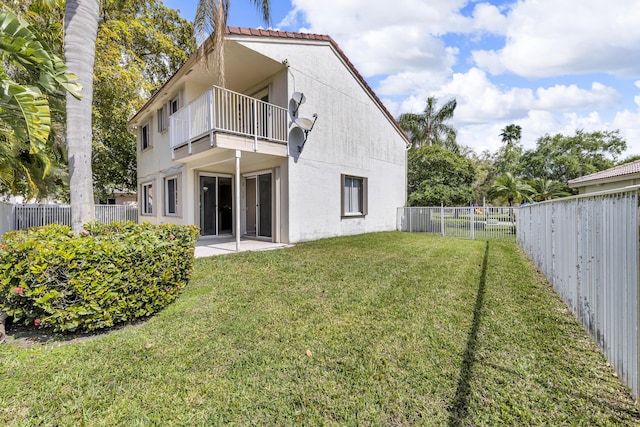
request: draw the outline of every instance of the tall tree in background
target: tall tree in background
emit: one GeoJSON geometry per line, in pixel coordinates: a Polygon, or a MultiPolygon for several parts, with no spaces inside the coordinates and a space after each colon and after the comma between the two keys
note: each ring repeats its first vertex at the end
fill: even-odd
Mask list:
{"type": "Polygon", "coordinates": [[[135,137],[127,130],[127,122],[144,103],[188,58],[195,49],[192,24],[180,17],[176,10],[165,8],[160,0],[102,0],[101,13],[96,44],[96,56],[94,74],[93,131],[93,164],[92,168],[95,194],[98,199],[108,199],[116,191],[136,191],[137,186],[135,137]]]}
{"type": "MultiPolygon", "coordinates": [[[[215,66],[215,70],[218,80],[218,85],[225,87],[226,83],[225,79],[223,42],[226,32],[228,15],[230,4],[230,0],[199,0],[194,23],[195,27],[196,35],[200,44],[200,53],[203,59],[205,59],[210,46],[212,50],[212,61],[215,66]],[[212,34],[212,45],[203,42],[207,34],[212,34]]],[[[270,0],[252,0],[264,20],[265,24],[269,25],[270,21],[270,10],[271,12],[270,0]]]]}
{"type": "Polygon", "coordinates": [[[474,151],[468,156],[473,162],[476,169],[476,173],[473,188],[473,200],[477,203],[485,203],[487,199],[489,188],[493,185],[495,178],[494,153],[492,153],[488,150],[485,150],[478,155],[474,151]]]}
{"type": "Polygon", "coordinates": [[[70,70],[77,75],[81,85],[83,98],[79,100],[67,94],[67,104],[66,108],[67,118],[67,144],[69,165],[70,187],[71,222],[73,231],[79,234],[83,225],[95,219],[95,214],[92,172],[92,112],[93,90],[93,75],[96,40],[99,16],[99,0],[67,0],[65,8],[64,28],[65,36],[64,45],[65,59],[70,70]]]}
{"type": "Polygon", "coordinates": [[[495,154],[494,159],[495,175],[498,176],[508,173],[518,176],[519,174],[519,162],[523,152],[523,148],[520,142],[522,134],[522,130],[519,125],[511,124],[505,127],[500,134],[503,144],[495,154]]]}
{"type": "Polygon", "coordinates": [[[437,145],[423,146],[409,151],[408,158],[408,188],[409,194],[408,205],[413,206],[438,206],[442,204],[449,206],[468,205],[472,198],[472,187],[475,177],[476,171],[473,161],[461,154],[452,152],[437,145]]]}
{"type": "Polygon", "coordinates": [[[500,135],[502,139],[503,144],[512,144],[519,143],[521,139],[522,133],[522,129],[520,125],[510,124],[505,127],[502,131],[500,135]]]}
{"type": "Polygon", "coordinates": [[[412,147],[415,148],[425,145],[429,146],[434,145],[439,145],[451,151],[456,152],[459,150],[456,140],[456,130],[446,122],[452,118],[457,104],[456,100],[452,99],[448,101],[441,107],[437,110],[437,98],[433,97],[428,97],[424,111],[421,114],[411,113],[402,114],[398,119],[400,126],[411,136],[412,147]]]}
{"type": "Polygon", "coordinates": [[[621,138],[618,131],[605,131],[585,132],[581,130],[577,130],[574,136],[568,136],[557,134],[553,136],[547,135],[538,139],[535,150],[527,150],[523,155],[520,161],[524,176],[531,178],[545,178],[565,183],[569,180],[610,168],[615,165],[617,159],[627,148],[626,141],[621,138]]]}

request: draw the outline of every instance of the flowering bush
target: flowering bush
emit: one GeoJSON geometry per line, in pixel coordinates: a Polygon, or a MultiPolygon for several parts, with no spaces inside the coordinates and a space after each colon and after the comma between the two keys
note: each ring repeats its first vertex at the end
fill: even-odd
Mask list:
{"type": "Polygon", "coordinates": [[[193,226],[158,225],[115,222],[107,225],[91,223],[76,237],[68,226],[52,225],[28,230],[5,233],[0,251],[0,310],[12,316],[14,320],[42,327],[53,327],[56,331],[94,330],[149,316],[172,302],[186,284],[192,272],[195,243],[199,231],[193,226]]]}

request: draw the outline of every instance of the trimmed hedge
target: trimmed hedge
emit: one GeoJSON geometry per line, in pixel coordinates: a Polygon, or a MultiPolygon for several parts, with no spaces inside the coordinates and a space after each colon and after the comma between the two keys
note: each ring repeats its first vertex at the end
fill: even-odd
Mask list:
{"type": "Polygon", "coordinates": [[[55,224],[23,231],[14,231],[5,234],[0,250],[0,310],[10,315],[16,321],[43,327],[52,327],[57,331],[91,331],[150,316],[174,301],[191,276],[193,266],[195,242],[200,231],[194,226],[136,224],[132,222],[115,222],[107,225],[92,223],[76,237],[69,227],[55,224]]]}

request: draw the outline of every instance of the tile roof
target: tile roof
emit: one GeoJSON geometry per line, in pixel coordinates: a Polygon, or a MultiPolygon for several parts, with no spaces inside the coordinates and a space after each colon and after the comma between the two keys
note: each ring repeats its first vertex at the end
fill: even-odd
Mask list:
{"type": "Polygon", "coordinates": [[[625,164],[616,166],[612,168],[601,171],[584,176],[568,181],[570,185],[593,181],[597,180],[622,176],[638,173],[640,173],[640,160],[638,160],[625,164]]]}
{"type": "Polygon", "coordinates": [[[326,35],[307,33],[300,33],[284,31],[258,29],[235,27],[227,27],[227,33],[230,35],[251,36],[294,39],[305,40],[324,41],[330,43],[355,76],[376,102],[391,121],[396,128],[406,140],[410,144],[410,139],[406,132],[402,129],[396,120],[355,67],[335,41],[330,36],[326,35]]]}

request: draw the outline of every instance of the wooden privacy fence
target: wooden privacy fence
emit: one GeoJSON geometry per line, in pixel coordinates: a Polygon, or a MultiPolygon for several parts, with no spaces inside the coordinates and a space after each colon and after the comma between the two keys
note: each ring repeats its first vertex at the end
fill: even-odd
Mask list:
{"type": "Polygon", "coordinates": [[[397,212],[397,230],[401,231],[437,234],[446,237],[452,237],[483,240],[516,240],[516,210],[512,207],[400,207],[397,212]]]}
{"type": "Polygon", "coordinates": [[[517,241],[525,252],[547,278],[563,300],[581,322],[594,340],[601,348],[622,381],[630,387],[635,398],[639,397],[640,385],[638,352],[640,344],[639,301],[640,295],[639,252],[640,226],[639,203],[640,185],[629,189],[578,196],[521,207],[518,212],[517,241]]]}
{"type": "MultiPolygon", "coordinates": [[[[13,205],[7,204],[3,204],[2,208],[9,219],[6,229],[1,230],[3,233],[10,230],[17,230],[46,225],[54,223],[66,225],[71,225],[71,210],[69,205],[45,204],[41,205],[35,204],[24,205],[20,204],[13,205]]],[[[121,205],[95,205],[96,220],[102,223],[108,223],[114,221],[125,221],[123,220],[137,221],[137,206],[121,205]]]]}

